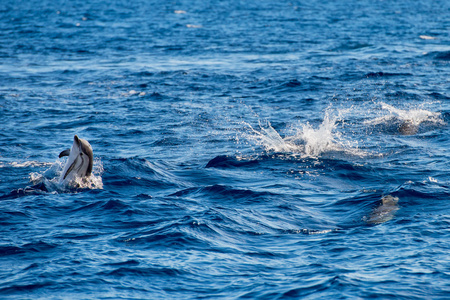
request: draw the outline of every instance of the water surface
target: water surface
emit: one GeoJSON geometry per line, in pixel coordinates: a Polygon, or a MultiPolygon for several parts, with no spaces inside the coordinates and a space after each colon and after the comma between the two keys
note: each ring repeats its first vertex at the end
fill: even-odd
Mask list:
{"type": "Polygon", "coordinates": [[[379,298],[413,299],[446,299],[450,296],[449,224],[449,115],[450,7],[448,1],[345,1],[293,1],[281,4],[275,1],[181,1],[162,3],[155,1],[4,1],[0,5],[0,204],[0,296],[5,299],[200,299],[356,299],[379,298]],[[57,155],[71,146],[75,134],[89,141],[94,151],[94,175],[85,186],[61,186],[57,180],[67,160],[57,155]]]}

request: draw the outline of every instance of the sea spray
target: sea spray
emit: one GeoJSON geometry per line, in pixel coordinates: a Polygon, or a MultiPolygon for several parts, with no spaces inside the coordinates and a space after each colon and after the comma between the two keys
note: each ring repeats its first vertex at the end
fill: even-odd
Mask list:
{"type": "Polygon", "coordinates": [[[441,118],[441,114],[438,112],[434,112],[418,107],[407,110],[400,109],[380,101],[380,105],[383,112],[387,111],[389,113],[377,118],[369,120],[364,121],[364,124],[369,125],[376,125],[393,123],[397,123],[400,130],[403,126],[407,126],[409,128],[417,128],[420,124],[424,123],[428,123],[438,125],[445,125],[445,121],[441,118]]]}
{"type": "Polygon", "coordinates": [[[102,175],[103,171],[103,165],[101,160],[97,158],[94,161],[94,165],[92,174],[87,178],[81,178],[77,177],[72,181],[68,183],[59,184],[59,179],[60,175],[63,170],[64,166],[63,160],[59,159],[52,164],[51,164],[49,168],[42,173],[34,172],[30,173],[30,180],[33,186],[39,186],[44,185],[46,190],[50,192],[64,192],[68,190],[66,189],[76,188],[99,189],[103,189],[102,175]]]}
{"type": "Polygon", "coordinates": [[[287,137],[286,140],[291,140],[295,143],[304,143],[304,152],[305,156],[316,157],[325,152],[343,150],[338,141],[341,137],[340,133],[336,131],[338,116],[334,115],[330,117],[329,110],[326,110],[323,121],[318,128],[314,128],[309,122],[303,125],[298,129],[297,134],[292,137],[287,137]]]}
{"type": "Polygon", "coordinates": [[[343,152],[355,155],[362,156],[367,155],[356,146],[359,142],[347,140],[338,129],[338,124],[343,120],[342,115],[348,110],[332,110],[330,108],[325,111],[322,123],[315,127],[308,122],[292,127],[293,135],[287,135],[283,137],[268,121],[263,122],[259,119],[258,124],[259,128],[255,129],[249,123],[244,123],[250,131],[244,135],[247,140],[254,142],[268,152],[274,152],[292,155],[299,155],[302,157],[317,157],[327,152],[343,152]]]}
{"type": "Polygon", "coordinates": [[[255,129],[249,124],[245,122],[244,123],[251,131],[243,136],[248,140],[253,141],[264,148],[266,151],[281,152],[296,152],[300,151],[299,146],[292,143],[288,141],[279,134],[272,126],[269,121],[266,121],[266,125],[262,124],[261,120],[258,120],[259,130],[255,129]]]}

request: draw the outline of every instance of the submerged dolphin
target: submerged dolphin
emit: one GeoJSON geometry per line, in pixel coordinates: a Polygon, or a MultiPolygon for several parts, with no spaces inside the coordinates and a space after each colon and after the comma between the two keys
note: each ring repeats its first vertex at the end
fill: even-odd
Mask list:
{"type": "Polygon", "coordinates": [[[402,135],[413,135],[417,133],[418,131],[418,124],[416,124],[411,120],[406,120],[399,125],[398,130],[402,135]]]}
{"type": "Polygon", "coordinates": [[[380,224],[388,221],[393,219],[396,211],[399,210],[398,202],[400,198],[389,195],[385,196],[380,200],[382,201],[380,206],[373,210],[368,219],[367,222],[371,224],[380,224]]]}
{"type": "Polygon", "coordinates": [[[68,160],[60,177],[59,184],[66,180],[70,181],[76,178],[76,177],[83,178],[89,177],[91,175],[93,166],[93,153],[92,148],[88,141],[79,138],[75,134],[73,144],[71,149],[66,149],[60,153],[59,157],[68,156],[68,160]]]}

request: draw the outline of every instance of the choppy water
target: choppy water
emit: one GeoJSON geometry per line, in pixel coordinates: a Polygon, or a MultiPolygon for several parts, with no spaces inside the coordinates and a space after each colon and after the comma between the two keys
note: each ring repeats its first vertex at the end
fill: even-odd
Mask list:
{"type": "Polygon", "coordinates": [[[172,1],[31,1],[3,0],[0,4],[0,222],[0,297],[23,299],[190,299],[194,298],[323,299],[391,298],[402,299],[445,299],[450,297],[449,105],[450,93],[450,5],[448,1],[289,1],[172,1]],[[75,134],[89,141],[94,151],[94,170],[89,182],[77,187],[57,183],[66,161],[57,154],[71,146],[75,134]]]}

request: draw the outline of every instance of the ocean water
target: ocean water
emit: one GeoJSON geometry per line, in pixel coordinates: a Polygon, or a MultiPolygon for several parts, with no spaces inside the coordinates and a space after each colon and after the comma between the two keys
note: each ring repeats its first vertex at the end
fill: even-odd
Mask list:
{"type": "Polygon", "coordinates": [[[450,67],[450,1],[210,1],[1,0],[0,9],[0,299],[448,299],[450,295],[450,184],[449,177],[450,67]],[[59,184],[59,178],[68,158],[58,158],[59,152],[71,147],[74,134],[90,142],[94,152],[93,176],[76,184],[59,184]]]}

